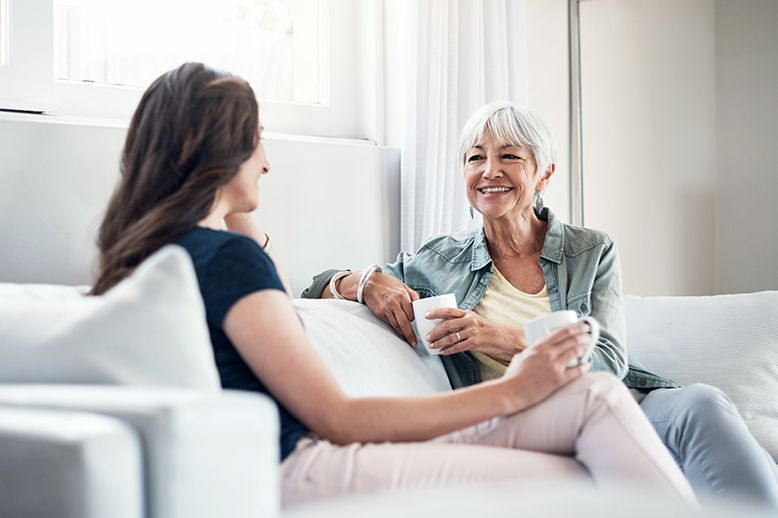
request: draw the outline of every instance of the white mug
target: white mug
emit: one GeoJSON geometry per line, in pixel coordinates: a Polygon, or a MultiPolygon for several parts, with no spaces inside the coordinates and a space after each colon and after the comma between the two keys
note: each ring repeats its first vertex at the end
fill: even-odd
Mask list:
{"type": "Polygon", "coordinates": [[[591,336],[591,342],[582,356],[570,362],[566,367],[574,367],[580,365],[589,361],[591,354],[593,348],[600,336],[600,326],[594,317],[589,316],[579,319],[576,312],[571,310],[557,311],[537,317],[527,322],[524,326],[524,331],[528,346],[532,347],[539,341],[555,331],[561,328],[579,321],[586,322],[589,326],[589,333],[591,336]]]}
{"type": "Polygon", "coordinates": [[[456,298],[453,293],[446,294],[417,300],[412,303],[414,314],[414,325],[418,342],[422,344],[427,353],[431,355],[440,355],[440,349],[434,349],[429,346],[425,336],[444,320],[442,319],[426,319],[425,314],[434,309],[445,308],[457,308],[456,298]]]}

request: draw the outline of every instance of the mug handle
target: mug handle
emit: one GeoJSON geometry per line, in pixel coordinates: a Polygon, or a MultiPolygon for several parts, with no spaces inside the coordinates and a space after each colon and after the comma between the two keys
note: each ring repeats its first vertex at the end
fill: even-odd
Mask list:
{"type": "Polygon", "coordinates": [[[585,359],[588,361],[590,357],[591,353],[597,342],[600,336],[600,326],[598,322],[595,318],[591,316],[586,317],[581,319],[581,321],[587,323],[589,327],[589,333],[592,338],[591,342],[588,348],[582,357],[579,358],[579,364],[583,363],[585,359]]]}

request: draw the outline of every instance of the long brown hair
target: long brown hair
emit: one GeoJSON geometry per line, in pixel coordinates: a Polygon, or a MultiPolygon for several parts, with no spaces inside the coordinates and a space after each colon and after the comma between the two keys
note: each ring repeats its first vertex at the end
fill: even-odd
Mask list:
{"type": "Polygon", "coordinates": [[[217,191],[237,173],[239,166],[249,158],[258,143],[258,105],[253,91],[247,82],[235,76],[214,70],[200,63],[187,63],[157,78],[144,94],[132,118],[122,155],[120,169],[121,176],[110,200],[98,234],[99,261],[96,281],[91,291],[94,295],[102,294],[127,276],[145,259],[162,246],[175,241],[205,218],[215,203],[217,191]]]}

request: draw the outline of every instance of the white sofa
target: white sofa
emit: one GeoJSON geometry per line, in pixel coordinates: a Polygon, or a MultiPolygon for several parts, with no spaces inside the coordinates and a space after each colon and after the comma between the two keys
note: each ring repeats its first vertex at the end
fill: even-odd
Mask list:
{"type": "MultiPolygon", "coordinates": [[[[172,247],[159,252],[119,286],[99,299],[81,297],[84,288],[44,285],[0,284],[0,421],[0,516],[15,516],[195,518],[199,516],[274,517],[280,513],[277,465],[277,415],[269,400],[259,395],[219,391],[193,271],[185,251],[172,247]]],[[[764,447],[778,457],[778,291],[714,297],[627,297],[628,341],[633,354],[649,367],[685,383],[699,381],[714,384],[729,394],[764,447]]],[[[412,395],[451,390],[438,357],[420,357],[362,305],[344,301],[293,301],[315,346],[347,392],[354,395],[412,395]]],[[[402,513],[413,517],[438,504],[462,516],[469,505],[496,512],[506,498],[495,498],[495,488],[471,487],[401,495],[350,499],[283,510],[287,516],[363,516],[387,509],[388,501],[417,502],[402,513]]],[[[540,487],[526,482],[501,489],[511,494],[518,511],[542,508],[538,495],[562,488],[573,496],[585,491],[571,478],[540,487]]],[[[644,511],[674,505],[628,487],[621,496],[587,492],[592,510],[607,511],[615,498],[645,498],[644,511]]],[[[549,502],[549,515],[565,515],[570,502],[563,498],[549,502]]]]}

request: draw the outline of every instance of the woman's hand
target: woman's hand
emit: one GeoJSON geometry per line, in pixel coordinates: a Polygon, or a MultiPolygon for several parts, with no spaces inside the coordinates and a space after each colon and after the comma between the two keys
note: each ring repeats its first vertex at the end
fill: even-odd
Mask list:
{"type": "Polygon", "coordinates": [[[513,384],[517,402],[515,411],[519,411],[544,400],[559,388],[590,370],[590,363],[568,368],[568,364],[583,355],[591,339],[586,325],[582,323],[575,323],[556,331],[523,352],[514,357],[501,379],[505,383],[513,384]]]}
{"type": "Polygon", "coordinates": [[[441,308],[430,311],[426,316],[431,319],[436,319],[440,318],[445,320],[430,332],[427,339],[431,347],[440,350],[442,355],[448,355],[466,351],[474,351],[492,355],[501,354],[513,355],[527,348],[523,330],[517,327],[498,323],[490,321],[470,311],[453,308],[441,308]]]}
{"type": "Polygon", "coordinates": [[[376,272],[371,275],[364,289],[363,296],[364,302],[373,313],[389,325],[412,346],[416,346],[416,337],[411,325],[414,318],[412,302],[419,299],[419,294],[399,280],[387,274],[376,272]]]}

